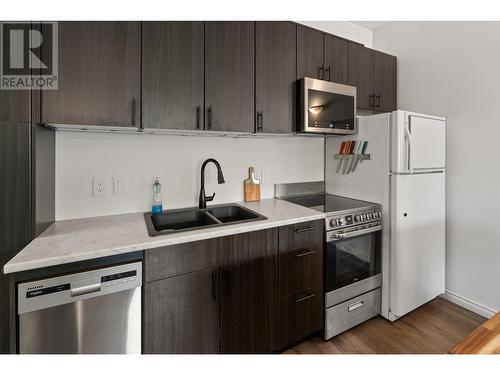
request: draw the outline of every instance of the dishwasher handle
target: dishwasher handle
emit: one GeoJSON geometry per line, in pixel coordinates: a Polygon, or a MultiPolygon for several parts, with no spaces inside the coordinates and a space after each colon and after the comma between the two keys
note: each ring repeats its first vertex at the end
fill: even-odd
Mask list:
{"type": "Polygon", "coordinates": [[[91,293],[100,292],[101,290],[101,283],[97,283],[99,284],[94,284],[71,289],[71,297],[76,297],[91,293]]]}

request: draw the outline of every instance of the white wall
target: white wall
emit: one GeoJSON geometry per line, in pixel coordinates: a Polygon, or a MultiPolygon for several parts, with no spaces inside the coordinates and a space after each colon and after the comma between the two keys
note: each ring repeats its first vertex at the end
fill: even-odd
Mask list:
{"type": "Polygon", "coordinates": [[[448,120],[447,141],[447,229],[446,288],[467,305],[469,299],[479,310],[490,311],[500,309],[500,233],[499,227],[500,197],[499,191],[500,169],[498,141],[500,137],[500,121],[498,117],[498,108],[500,101],[500,47],[500,22],[394,22],[374,31],[374,48],[379,49],[398,56],[398,106],[403,109],[426,113],[446,116],[448,120]]]}
{"type": "Polygon", "coordinates": [[[206,194],[216,192],[215,203],[243,201],[243,180],[248,177],[248,166],[255,166],[258,174],[264,170],[267,177],[262,186],[262,198],[274,197],[274,183],[324,180],[324,138],[313,137],[289,136],[262,138],[243,138],[133,134],[120,134],[58,131],[56,141],[56,220],[145,211],[150,210],[153,178],[158,175],[163,188],[163,204],[165,209],[196,206],[200,185],[200,166],[206,158],[212,157],[220,161],[226,181],[224,185],[216,185],[216,168],[210,164],[206,170],[206,194]],[[92,176],[107,176],[110,195],[92,197],[92,176]],[[125,195],[112,195],[112,176],[130,177],[129,193],[125,195]]]}
{"type": "Polygon", "coordinates": [[[351,40],[355,41],[364,45],[371,48],[373,43],[373,32],[372,30],[353,23],[346,21],[299,21],[297,22],[323,31],[329,33],[351,40]]]}

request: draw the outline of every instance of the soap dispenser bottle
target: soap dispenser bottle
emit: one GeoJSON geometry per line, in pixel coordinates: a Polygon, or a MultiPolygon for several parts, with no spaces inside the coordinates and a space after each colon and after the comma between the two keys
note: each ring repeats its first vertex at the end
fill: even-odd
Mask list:
{"type": "Polygon", "coordinates": [[[152,215],[157,215],[162,213],[163,211],[162,206],[161,189],[161,185],[159,181],[159,177],[156,177],[155,181],[153,185],[153,189],[152,208],[152,215]]]}

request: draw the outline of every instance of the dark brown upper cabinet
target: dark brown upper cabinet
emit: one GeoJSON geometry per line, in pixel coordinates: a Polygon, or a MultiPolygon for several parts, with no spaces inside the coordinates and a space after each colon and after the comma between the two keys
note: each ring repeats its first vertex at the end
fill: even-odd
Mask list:
{"type": "Polygon", "coordinates": [[[254,126],[254,22],[205,22],[205,130],[224,131],[253,132],[254,126]]]}
{"type": "Polygon", "coordinates": [[[0,123],[30,123],[30,90],[0,90],[0,123]]]}
{"type": "Polygon", "coordinates": [[[374,51],[375,57],[375,70],[374,74],[375,78],[375,108],[382,111],[392,111],[397,109],[397,57],[383,53],[378,51],[374,51]]]}
{"type": "Polygon", "coordinates": [[[349,43],[348,55],[349,57],[349,79],[348,84],[357,87],[357,108],[374,109],[375,102],[374,83],[374,51],[361,45],[353,43],[349,43]]]}
{"type": "Polygon", "coordinates": [[[321,79],[325,79],[324,62],[324,34],[320,31],[305,26],[297,25],[297,80],[306,77],[321,79]]]}
{"type": "Polygon", "coordinates": [[[296,25],[288,22],[256,22],[256,132],[273,133],[291,133],[293,129],[295,101],[294,83],[296,79],[296,25]]]}
{"type": "Polygon", "coordinates": [[[342,84],[348,84],[348,48],[349,42],[343,39],[330,35],[325,34],[324,38],[325,46],[325,59],[324,70],[325,80],[342,84]]]}
{"type": "Polygon", "coordinates": [[[195,130],[203,130],[204,74],[204,22],[142,22],[142,124],[144,128],[153,128],[195,130]]]}
{"type": "Polygon", "coordinates": [[[357,87],[357,107],[359,108],[380,111],[392,111],[397,109],[397,74],[396,69],[397,61],[396,57],[377,51],[373,50],[357,44],[349,43],[349,84],[357,87]]]}
{"type": "Polygon", "coordinates": [[[42,121],[54,124],[76,124],[114,126],[138,126],[140,121],[140,59],[141,53],[140,22],[59,22],[59,59],[58,90],[44,90],[42,96],[42,121]]]}

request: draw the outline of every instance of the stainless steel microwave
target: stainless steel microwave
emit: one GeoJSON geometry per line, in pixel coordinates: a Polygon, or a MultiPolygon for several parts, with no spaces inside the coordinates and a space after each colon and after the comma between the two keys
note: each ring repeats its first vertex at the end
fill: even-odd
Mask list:
{"type": "Polygon", "coordinates": [[[305,133],[319,133],[335,135],[348,135],[357,133],[356,114],[356,87],[310,78],[302,78],[298,83],[299,105],[297,131],[305,133]]]}

